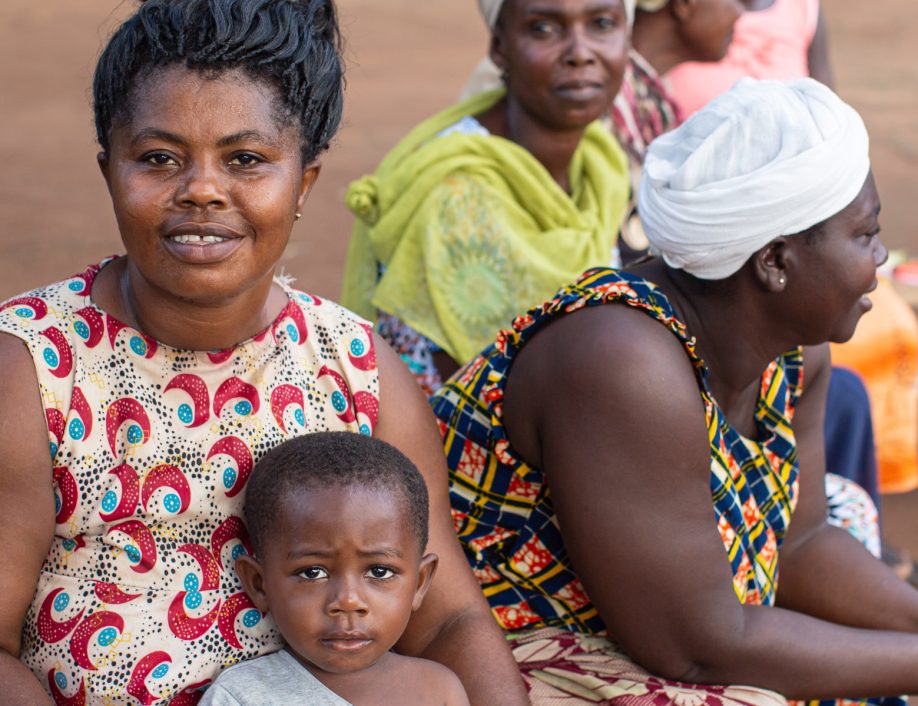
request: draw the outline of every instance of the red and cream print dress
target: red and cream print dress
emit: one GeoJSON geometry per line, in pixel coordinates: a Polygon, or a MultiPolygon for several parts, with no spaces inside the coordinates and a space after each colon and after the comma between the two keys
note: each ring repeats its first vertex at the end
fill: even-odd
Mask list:
{"type": "Polygon", "coordinates": [[[241,517],[245,484],[254,464],[269,449],[288,437],[324,430],[342,430],[372,434],[378,415],[378,376],[370,326],[338,305],[288,288],[289,303],[270,328],[232,349],[206,352],[178,350],[163,345],[101,311],[90,299],[92,281],[104,262],[73,278],[0,303],[0,330],[24,340],[34,360],[47,421],[56,503],[56,529],[24,626],[21,657],[59,704],[194,704],[223,667],[276,649],[282,644],[269,616],[261,615],[244,593],[233,569],[234,559],[249,546],[241,517]]]}

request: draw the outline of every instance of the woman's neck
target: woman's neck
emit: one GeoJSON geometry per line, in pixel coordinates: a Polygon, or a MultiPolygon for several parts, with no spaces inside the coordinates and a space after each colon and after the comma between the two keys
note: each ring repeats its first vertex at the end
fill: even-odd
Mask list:
{"type": "Polygon", "coordinates": [[[566,193],[570,193],[569,169],[571,161],[586,129],[562,130],[552,129],[539,122],[517,101],[508,95],[478,117],[479,122],[491,133],[510,140],[530,152],[545,168],[566,193]]]}
{"type": "Polygon", "coordinates": [[[794,346],[774,333],[774,323],[767,320],[767,312],[745,281],[734,282],[729,292],[719,291],[713,286],[701,284],[681,271],[664,267],[661,262],[660,267],[663,272],[659,282],[685,324],[689,335],[696,339],[698,355],[705,361],[709,371],[709,383],[716,400],[728,417],[739,399],[757,383],[769,363],[794,346]]]}
{"type": "Polygon", "coordinates": [[[185,300],[158,289],[144,278],[125,256],[100,270],[93,284],[91,297],[99,307],[124,323],[172,348],[204,351],[230,348],[264,330],[280,315],[288,300],[286,293],[269,278],[239,295],[230,299],[199,302],[185,300]]]}

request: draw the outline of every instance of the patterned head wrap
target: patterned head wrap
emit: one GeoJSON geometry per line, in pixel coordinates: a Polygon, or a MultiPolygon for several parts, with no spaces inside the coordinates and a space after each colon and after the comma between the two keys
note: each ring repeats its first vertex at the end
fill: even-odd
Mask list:
{"type": "Polygon", "coordinates": [[[639,188],[638,208],[651,248],[673,268],[682,269],[702,279],[722,279],[738,271],[749,257],[776,237],[799,233],[833,216],[850,204],[860,191],[869,173],[868,136],[861,117],[823,84],[808,78],[789,82],[742,79],[731,90],[717,98],[675,130],[656,139],[649,147],[639,188]]]}

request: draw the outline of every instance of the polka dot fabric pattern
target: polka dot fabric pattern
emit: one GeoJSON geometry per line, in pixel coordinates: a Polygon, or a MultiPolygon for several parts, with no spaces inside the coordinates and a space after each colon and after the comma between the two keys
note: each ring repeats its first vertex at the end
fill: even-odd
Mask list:
{"type": "Polygon", "coordinates": [[[378,418],[378,375],[370,326],[338,305],[286,287],[290,302],[269,328],[232,349],[204,352],[172,349],[115,319],[94,305],[90,298],[93,278],[106,261],[72,278],[0,304],[0,330],[24,340],[34,359],[47,421],[56,503],[56,531],[24,626],[22,658],[59,704],[194,704],[222,668],[277,649],[282,644],[270,617],[261,614],[243,592],[233,567],[235,558],[250,548],[242,517],[244,487],[255,463],[268,450],[289,437],[330,429],[371,435],[378,418]]]}

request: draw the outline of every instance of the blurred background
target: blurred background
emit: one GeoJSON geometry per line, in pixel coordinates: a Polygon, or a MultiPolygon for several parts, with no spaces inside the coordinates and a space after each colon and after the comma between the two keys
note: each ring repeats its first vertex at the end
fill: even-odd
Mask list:
{"type": "MultiPolygon", "coordinates": [[[[2,0],[0,11],[0,150],[7,168],[0,169],[0,300],[36,286],[61,279],[121,248],[105,187],[97,169],[89,87],[94,63],[107,36],[135,6],[134,1],[94,0],[2,0]]],[[[304,290],[336,299],[352,218],[342,204],[347,182],[374,169],[382,155],[417,122],[455,100],[471,69],[486,51],[487,37],[474,0],[338,0],[347,58],[347,98],[344,124],[334,145],[325,157],[322,175],[297,226],[282,265],[304,290]]],[[[904,248],[918,258],[918,230],[911,211],[918,201],[918,49],[918,17],[913,0],[885,0],[880,4],[857,0],[823,0],[838,93],[860,111],[870,131],[873,167],[883,203],[883,237],[889,249],[904,248]]],[[[885,497],[885,535],[918,557],[918,493],[885,497]]]]}

